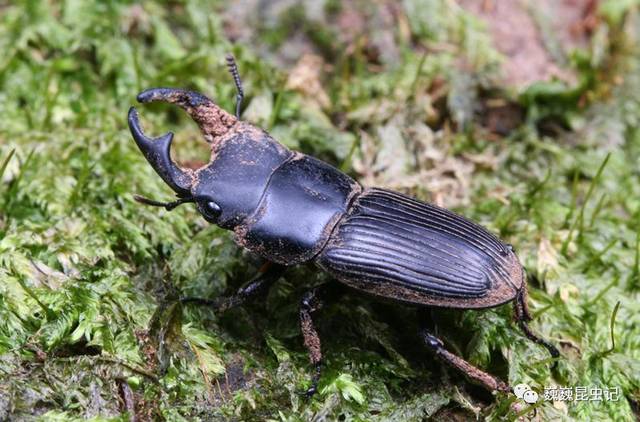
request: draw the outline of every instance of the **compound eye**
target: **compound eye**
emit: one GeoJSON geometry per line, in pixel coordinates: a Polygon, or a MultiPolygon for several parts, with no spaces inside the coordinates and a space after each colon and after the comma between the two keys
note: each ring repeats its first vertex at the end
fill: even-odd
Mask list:
{"type": "Polygon", "coordinates": [[[217,216],[221,213],[221,208],[214,202],[213,201],[209,201],[205,203],[205,210],[209,215],[218,217],[217,216]]]}
{"type": "Polygon", "coordinates": [[[199,202],[199,207],[203,215],[208,221],[213,222],[218,218],[222,211],[219,205],[215,202],[206,198],[204,201],[199,202]]]}

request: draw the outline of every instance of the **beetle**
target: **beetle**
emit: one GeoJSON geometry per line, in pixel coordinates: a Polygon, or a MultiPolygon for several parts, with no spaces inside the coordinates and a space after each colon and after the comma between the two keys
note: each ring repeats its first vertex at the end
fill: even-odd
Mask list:
{"type": "MultiPolygon", "coordinates": [[[[525,272],[513,248],[478,224],[448,210],[390,190],[364,187],[349,176],[321,160],[286,148],[261,129],[239,118],[244,92],[233,56],[227,56],[227,63],[237,90],[235,115],[228,113],[202,94],[176,88],[154,88],[143,91],[136,98],[141,103],[164,101],[181,107],[194,119],[211,148],[211,162],[196,170],[182,168],[172,160],[170,150],[173,136],[171,132],[154,139],[143,134],[135,107],[129,110],[128,123],[134,140],[147,161],[178,197],[174,202],[160,202],[135,195],[135,199],[141,203],[172,209],[181,204],[192,202],[207,221],[232,231],[236,244],[266,259],[257,276],[231,296],[214,300],[188,299],[184,301],[207,303],[222,311],[238,305],[267,291],[289,266],[311,262],[341,283],[374,296],[417,306],[465,309],[484,309],[513,302],[515,319],[527,337],[547,349],[555,360],[560,354],[552,344],[533,333],[526,324],[531,318],[527,305],[527,285],[525,272]]],[[[299,314],[304,343],[315,370],[306,395],[314,395],[320,378],[322,357],[320,340],[312,315],[321,307],[330,285],[325,283],[309,291],[302,296],[299,314]]],[[[446,349],[442,341],[426,329],[421,329],[420,338],[437,356],[491,391],[511,391],[507,383],[475,367],[446,349]]]]}

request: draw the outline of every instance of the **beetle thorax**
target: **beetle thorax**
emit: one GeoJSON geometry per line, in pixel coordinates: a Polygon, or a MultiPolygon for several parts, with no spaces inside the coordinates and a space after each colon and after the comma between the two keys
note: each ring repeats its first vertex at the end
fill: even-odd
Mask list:
{"type": "Polygon", "coordinates": [[[222,211],[218,223],[221,227],[232,229],[243,222],[256,211],[259,202],[274,171],[290,158],[292,153],[272,138],[265,132],[248,123],[236,120],[231,127],[222,135],[213,137],[211,158],[209,164],[196,171],[194,184],[192,190],[193,196],[207,196],[213,199],[220,207],[222,211]]]}

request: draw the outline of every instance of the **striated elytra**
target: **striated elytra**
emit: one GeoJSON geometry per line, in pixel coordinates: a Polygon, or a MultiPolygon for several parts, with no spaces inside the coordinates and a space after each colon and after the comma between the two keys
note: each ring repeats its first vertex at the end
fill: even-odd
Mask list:
{"type": "MultiPolygon", "coordinates": [[[[526,322],[531,319],[526,303],[527,291],[524,271],[513,249],[483,227],[453,212],[389,190],[365,187],[327,163],[284,147],[263,130],[241,120],[239,116],[243,93],[236,65],[232,57],[226,57],[238,91],[236,115],[229,114],[202,94],[174,88],[153,88],[138,94],[138,102],[164,101],[180,106],[196,121],[212,150],[210,163],[196,170],[180,168],[170,157],[172,133],[154,139],[147,137],[141,129],[136,109],[129,109],[128,122],[134,139],[144,156],[158,174],[177,194],[177,201],[163,203],[136,196],[136,200],[149,205],[162,206],[169,210],[183,203],[193,203],[207,221],[234,232],[235,243],[266,259],[258,275],[232,296],[210,300],[187,298],[183,301],[209,304],[222,311],[265,292],[282,274],[287,266],[311,262],[343,284],[373,295],[415,305],[479,310],[513,301],[516,320],[528,338],[547,348],[554,358],[560,356],[556,348],[530,331],[526,322]]],[[[307,395],[315,393],[320,375],[322,357],[319,337],[313,322],[313,313],[322,306],[322,298],[335,288],[335,283],[326,283],[307,292],[301,300],[300,319],[304,342],[315,370],[307,395]]],[[[505,382],[477,368],[446,350],[442,341],[423,328],[419,336],[436,355],[491,391],[511,391],[505,382]]]]}

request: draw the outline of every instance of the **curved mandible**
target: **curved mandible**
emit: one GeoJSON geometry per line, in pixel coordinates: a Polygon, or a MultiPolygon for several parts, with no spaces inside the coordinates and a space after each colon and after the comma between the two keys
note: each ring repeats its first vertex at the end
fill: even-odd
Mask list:
{"type": "Polygon", "coordinates": [[[163,136],[153,139],[146,136],[142,130],[139,121],[138,114],[135,108],[131,107],[128,114],[128,124],[133,137],[140,150],[156,172],[180,197],[190,196],[190,188],[192,184],[192,178],[190,172],[181,168],[172,161],[170,154],[170,148],[173,137],[173,133],[169,132],[163,136]]]}
{"type": "Polygon", "coordinates": [[[238,119],[218,106],[206,96],[196,92],[172,88],[151,88],[142,92],[137,96],[137,100],[142,103],[147,103],[157,101],[162,101],[174,104],[180,107],[186,111],[198,125],[202,132],[206,141],[210,143],[215,143],[216,139],[228,132],[230,128],[236,124],[238,119]]]}

